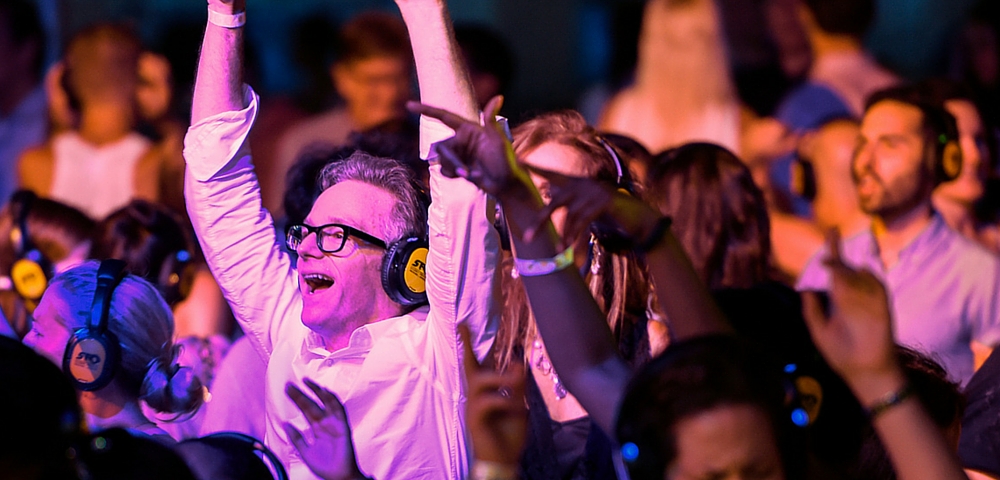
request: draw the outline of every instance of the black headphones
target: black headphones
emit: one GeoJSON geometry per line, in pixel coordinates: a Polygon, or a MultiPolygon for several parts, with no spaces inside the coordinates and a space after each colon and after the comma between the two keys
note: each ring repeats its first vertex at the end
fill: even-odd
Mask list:
{"type": "Polygon", "coordinates": [[[928,159],[932,164],[928,167],[934,176],[935,186],[955,179],[960,175],[963,164],[962,154],[958,141],[959,136],[956,121],[952,115],[942,107],[926,107],[922,107],[924,117],[924,122],[936,136],[932,141],[932,151],[928,159]]]}
{"type": "Polygon", "coordinates": [[[172,306],[187,298],[192,289],[196,267],[193,262],[193,257],[188,250],[182,249],[168,254],[162,262],[156,284],[157,289],[168,305],[172,306]]]}
{"type": "Polygon", "coordinates": [[[381,272],[381,281],[383,288],[392,300],[404,306],[414,306],[427,303],[426,284],[426,263],[428,251],[428,242],[425,238],[411,237],[406,237],[388,246],[383,257],[381,272]]]}
{"type": "MultiPolygon", "coordinates": [[[[419,237],[408,233],[401,239],[388,245],[383,256],[381,271],[381,282],[384,290],[393,301],[407,307],[422,305],[428,303],[426,291],[426,264],[429,247],[427,236],[419,237]]],[[[416,194],[419,206],[426,213],[431,202],[430,195],[426,188],[413,178],[411,185],[416,194]]]]}
{"type": "Polygon", "coordinates": [[[108,318],[113,292],[125,276],[126,262],[116,259],[109,259],[101,262],[97,274],[97,284],[88,322],[85,327],[76,330],[67,345],[63,359],[63,371],[69,374],[72,382],[77,389],[85,391],[95,391],[107,386],[113,378],[118,367],[120,356],[120,345],[118,339],[108,328],[108,318]]]}
{"type": "Polygon", "coordinates": [[[10,207],[14,224],[10,233],[10,239],[17,257],[11,267],[9,274],[15,290],[24,300],[29,312],[33,311],[44,292],[53,273],[53,264],[31,241],[28,229],[28,217],[32,206],[37,197],[33,192],[26,190],[21,190],[14,193],[10,200],[10,207]]]}
{"type": "Polygon", "coordinates": [[[288,476],[279,459],[273,452],[260,441],[248,435],[237,432],[217,432],[200,438],[203,439],[225,439],[234,440],[242,443],[259,453],[268,460],[273,469],[275,480],[287,480],[288,476]]]}

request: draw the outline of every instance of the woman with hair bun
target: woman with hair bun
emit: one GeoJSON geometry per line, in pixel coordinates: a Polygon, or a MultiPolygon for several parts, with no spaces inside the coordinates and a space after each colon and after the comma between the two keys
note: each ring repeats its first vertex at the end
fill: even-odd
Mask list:
{"type": "MultiPolygon", "coordinates": [[[[107,339],[118,343],[120,354],[109,383],[95,388],[84,388],[77,383],[79,399],[88,427],[95,430],[118,427],[172,444],[170,436],[144,416],[140,407],[140,399],[160,413],[184,413],[194,411],[203,401],[203,386],[190,369],[178,367],[176,359],[179,350],[173,344],[174,324],[171,310],[152,284],[134,275],[125,275],[108,297],[108,311],[106,323],[107,339]]],[[[67,349],[72,347],[72,339],[88,326],[98,284],[98,262],[91,261],[63,273],[52,280],[36,310],[32,328],[23,343],[62,367],[67,349]]],[[[91,324],[97,325],[100,320],[94,319],[91,324]]]]}

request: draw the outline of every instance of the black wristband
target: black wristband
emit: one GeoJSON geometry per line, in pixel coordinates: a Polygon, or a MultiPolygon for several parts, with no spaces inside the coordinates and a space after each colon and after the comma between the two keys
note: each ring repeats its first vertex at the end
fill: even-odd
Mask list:
{"type": "Polygon", "coordinates": [[[668,231],[672,224],[672,218],[668,216],[662,216],[656,223],[653,228],[647,236],[635,245],[636,250],[642,253],[646,253],[654,248],[660,241],[664,235],[668,231]]]}
{"type": "Polygon", "coordinates": [[[864,408],[869,418],[873,420],[877,417],[896,406],[900,404],[913,394],[913,390],[908,383],[898,390],[887,393],[873,404],[864,408]]]}

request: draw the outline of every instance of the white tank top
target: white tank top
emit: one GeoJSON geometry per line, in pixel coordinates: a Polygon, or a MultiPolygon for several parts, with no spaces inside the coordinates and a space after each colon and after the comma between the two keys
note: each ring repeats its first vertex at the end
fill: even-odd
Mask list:
{"type": "Polygon", "coordinates": [[[66,132],[56,136],[52,142],[54,161],[54,172],[50,197],[79,209],[98,221],[128,203],[134,196],[135,169],[139,161],[147,152],[153,143],[137,133],[130,133],[119,141],[101,146],[95,146],[85,142],[76,132],[66,132]]]}

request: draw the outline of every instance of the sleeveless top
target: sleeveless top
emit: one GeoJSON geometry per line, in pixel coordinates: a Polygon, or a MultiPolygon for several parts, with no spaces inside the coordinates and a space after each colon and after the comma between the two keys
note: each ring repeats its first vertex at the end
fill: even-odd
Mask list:
{"type": "Polygon", "coordinates": [[[54,162],[52,186],[49,197],[79,209],[93,218],[100,219],[129,202],[134,195],[135,170],[140,160],[152,146],[151,141],[136,133],[130,133],[118,141],[102,146],[95,146],[86,142],[75,132],[66,132],[56,136],[52,142],[54,162]]]}

